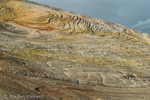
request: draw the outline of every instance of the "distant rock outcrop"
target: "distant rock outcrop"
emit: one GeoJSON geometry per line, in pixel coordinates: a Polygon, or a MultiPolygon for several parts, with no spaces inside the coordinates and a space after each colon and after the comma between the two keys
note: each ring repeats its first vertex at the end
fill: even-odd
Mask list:
{"type": "Polygon", "coordinates": [[[61,9],[25,0],[0,0],[0,77],[0,100],[6,99],[11,100],[12,98],[29,100],[27,99],[54,100],[119,100],[141,100],[145,99],[146,100],[150,99],[149,95],[150,91],[150,34],[140,32],[121,25],[117,24],[101,19],[96,19],[81,15],[72,13],[61,9]]]}

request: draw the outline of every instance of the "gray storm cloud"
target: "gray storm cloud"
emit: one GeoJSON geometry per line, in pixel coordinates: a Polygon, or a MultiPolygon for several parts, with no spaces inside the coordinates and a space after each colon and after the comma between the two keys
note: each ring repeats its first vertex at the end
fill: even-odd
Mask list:
{"type": "Polygon", "coordinates": [[[147,33],[149,33],[150,35],[150,19],[149,19],[145,21],[139,21],[138,24],[135,25],[130,28],[132,28],[136,30],[141,31],[147,33]]]}

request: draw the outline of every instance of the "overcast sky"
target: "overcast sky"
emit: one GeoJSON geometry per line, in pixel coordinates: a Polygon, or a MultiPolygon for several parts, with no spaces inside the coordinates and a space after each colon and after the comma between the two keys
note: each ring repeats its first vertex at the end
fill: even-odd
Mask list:
{"type": "Polygon", "coordinates": [[[49,5],[54,7],[61,8],[68,11],[75,13],[84,15],[99,19],[103,19],[116,23],[121,24],[128,27],[150,34],[150,11],[149,13],[150,7],[150,0],[30,0],[37,2],[49,5]]]}

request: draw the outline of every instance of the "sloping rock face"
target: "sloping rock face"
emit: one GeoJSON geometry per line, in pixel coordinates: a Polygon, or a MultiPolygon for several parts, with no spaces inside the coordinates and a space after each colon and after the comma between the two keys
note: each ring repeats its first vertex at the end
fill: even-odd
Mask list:
{"type": "Polygon", "coordinates": [[[121,25],[112,23],[101,19],[96,19],[81,15],[72,13],[64,10],[25,0],[0,0],[0,77],[0,100],[4,99],[9,100],[15,99],[20,100],[26,100],[30,99],[41,100],[149,100],[150,98],[150,35],[145,33],[139,32],[121,25]]]}

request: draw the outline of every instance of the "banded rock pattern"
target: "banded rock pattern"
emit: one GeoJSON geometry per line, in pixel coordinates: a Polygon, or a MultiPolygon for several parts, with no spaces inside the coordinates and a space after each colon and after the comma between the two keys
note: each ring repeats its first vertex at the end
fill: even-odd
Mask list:
{"type": "Polygon", "coordinates": [[[121,38],[133,41],[143,41],[149,43],[150,43],[150,35],[148,34],[139,32],[121,25],[112,23],[101,19],[100,20],[91,18],[81,15],[73,14],[69,12],[59,9],[54,8],[52,7],[48,7],[46,6],[44,10],[44,5],[42,8],[37,5],[36,5],[33,3],[26,2],[15,0],[8,0],[4,1],[1,1],[0,11],[1,13],[1,19],[2,19],[6,21],[11,21],[20,25],[33,28],[35,29],[39,29],[37,32],[40,34],[42,33],[39,30],[50,31],[54,31],[52,30],[66,34],[79,34],[83,33],[100,35],[107,36],[112,36],[121,38]],[[31,9],[33,7],[36,9],[31,9]]]}
{"type": "Polygon", "coordinates": [[[149,46],[150,41],[149,34],[139,32],[121,25],[112,23],[101,19],[96,19],[81,15],[68,12],[64,10],[24,0],[0,0],[0,76],[0,99],[3,99],[4,94],[13,95],[43,95],[44,98],[39,99],[52,100],[102,100],[118,100],[122,99],[126,100],[130,99],[134,100],[149,100],[150,91],[150,44],[149,46]]]}

